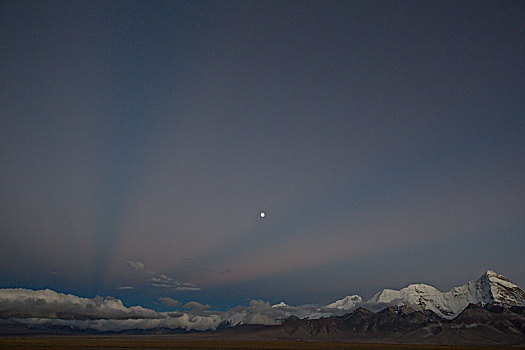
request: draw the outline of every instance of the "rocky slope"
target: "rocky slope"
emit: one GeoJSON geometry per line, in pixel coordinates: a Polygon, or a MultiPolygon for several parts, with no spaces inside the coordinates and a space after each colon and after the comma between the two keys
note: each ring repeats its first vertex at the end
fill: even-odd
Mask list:
{"type": "Polygon", "coordinates": [[[257,326],[245,325],[218,331],[212,331],[201,334],[194,334],[195,337],[245,339],[295,339],[321,341],[341,341],[359,343],[369,342],[380,343],[460,345],[525,345],[525,307],[518,307],[506,308],[492,304],[480,305],[469,304],[454,320],[443,319],[435,315],[429,315],[406,306],[395,307],[391,306],[379,312],[373,312],[363,308],[358,308],[353,312],[344,316],[316,319],[301,319],[292,316],[280,326],[257,326]]]}

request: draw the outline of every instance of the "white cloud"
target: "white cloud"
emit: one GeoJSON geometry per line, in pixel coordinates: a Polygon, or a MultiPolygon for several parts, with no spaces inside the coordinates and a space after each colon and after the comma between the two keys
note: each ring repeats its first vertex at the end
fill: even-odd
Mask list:
{"type": "Polygon", "coordinates": [[[153,329],[159,327],[174,329],[181,328],[187,330],[197,330],[201,331],[211,329],[216,329],[222,321],[222,317],[218,314],[200,315],[193,315],[184,313],[177,317],[168,316],[155,319],[121,319],[123,320],[111,319],[83,320],[51,319],[35,318],[18,319],[16,320],[29,326],[67,326],[82,330],[89,329],[100,331],[118,331],[130,329],[138,329],[142,330],[153,329]]]}
{"type": "Polygon", "coordinates": [[[136,261],[127,260],[128,267],[136,271],[142,271],[145,269],[145,265],[141,262],[138,261],[134,262],[136,261]]]}
{"type": "MultiPolygon", "coordinates": [[[[48,289],[42,290],[20,289],[0,289],[0,318],[16,318],[17,321],[33,327],[42,326],[68,326],[78,329],[93,329],[99,331],[116,331],[128,329],[152,329],[158,327],[170,328],[174,329],[179,328],[187,330],[200,330],[215,329],[223,320],[223,313],[204,311],[210,307],[193,301],[185,305],[193,309],[188,312],[173,312],[161,313],[138,306],[130,307],[124,306],[120,300],[112,297],[97,297],[90,299],[56,292],[48,289]]],[[[163,304],[174,307],[178,305],[178,301],[168,297],[158,298],[163,304]]]]}
{"type": "Polygon", "coordinates": [[[0,292],[0,318],[10,318],[14,317],[23,318],[50,318],[73,319],[117,319],[140,318],[157,318],[160,314],[152,310],[143,308],[139,306],[129,307],[125,307],[120,300],[112,297],[105,298],[98,296],[92,299],[78,297],[73,295],[58,293],[49,289],[36,291],[27,289],[2,289],[0,292]]]}
{"type": "MultiPolygon", "coordinates": [[[[118,331],[128,329],[152,329],[157,327],[172,328],[181,328],[187,330],[201,330],[214,329],[224,322],[234,325],[249,323],[249,324],[276,325],[292,315],[302,318],[316,318],[342,314],[342,310],[313,305],[291,306],[284,304],[280,304],[273,307],[267,302],[260,300],[252,300],[248,306],[238,306],[225,312],[210,311],[211,306],[192,301],[184,305],[186,312],[158,312],[138,306],[127,307],[118,299],[111,297],[97,297],[90,299],[55,292],[51,290],[5,289],[0,289],[0,318],[16,318],[17,322],[21,322],[29,326],[68,326],[79,329],[93,329],[99,331],[118,331]]],[[[170,308],[177,307],[180,302],[170,297],[162,297],[157,300],[170,308]]]]}

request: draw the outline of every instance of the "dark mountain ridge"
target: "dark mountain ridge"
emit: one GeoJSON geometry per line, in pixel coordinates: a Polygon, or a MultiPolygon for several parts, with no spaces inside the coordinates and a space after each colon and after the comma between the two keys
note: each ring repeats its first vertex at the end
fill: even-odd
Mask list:
{"type": "Polygon", "coordinates": [[[244,338],[257,339],[295,339],[325,341],[370,342],[459,345],[491,345],[495,344],[510,345],[525,345],[525,307],[506,308],[495,305],[470,304],[459,316],[452,320],[441,318],[436,315],[414,310],[407,306],[395,307],[390,307],[378,312],[373,312],[363,308],[359,308],[353,312],[343,316],[315,319],[301,319],[292,316],[280,325],[276,326],[258,326],[256,332],[250,327],[240,326],[221,331],[208,331],[195,336],[244,338]]]}

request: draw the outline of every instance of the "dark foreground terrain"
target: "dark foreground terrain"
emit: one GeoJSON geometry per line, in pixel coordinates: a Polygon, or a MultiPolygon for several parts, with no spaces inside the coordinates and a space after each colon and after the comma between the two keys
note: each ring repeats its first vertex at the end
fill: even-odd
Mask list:
{"type": "Polygon", "coordinates": [[[121,349],[270,349],[310,349],[314,350],[329,349],[378,349],[382,350],[397,349],[463,349],[467,350],[481,349],[485,350],[500,349],[525,349],[525,347],[497,346],[450,346],[428,345],[376,344],[342,343],[306,341],[255,340],[188,339],[181,336],[124,336],[62,336],[36,337],[32,336],[16,337],[0,337],[0,349],[121,349]]]}

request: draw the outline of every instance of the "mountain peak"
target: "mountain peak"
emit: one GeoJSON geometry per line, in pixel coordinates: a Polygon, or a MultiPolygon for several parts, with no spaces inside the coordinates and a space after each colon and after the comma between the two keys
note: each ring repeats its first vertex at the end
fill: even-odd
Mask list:
{"type": "MultiPolygon", "coordinates": [[[[516,285],[512,283],[509,279],[502,275],[497,274],[494,270],[487,270],[485,274],[476,282],[481,285],[488,285],[488,291],[490,296],[491,302],[488,303],[497,303],[508,307],[515,306],[525,306],[525,292],[516,285]]],[[[487,303],[486,300],[481,301],[487,303]]]]}
{"type": "Polygon", "coordinates": [[[363,302],[362,298],[358,295],[350,295],[352,296],[347,296],[342,299],[336,301],[326,306],[328,308],[333,308],[343,310],[347,310],[354,309],[356,305],[356,304],[361,303],[363,302]]]}
{"type": "Polygon", "coordinates": [[[385,289],[375,294],[371,299],[367,301],[367,304],[379,304],[388,305],[403,304],[418,310],[424,310],[431,311],[442,317],[451,319],[458,315],[460,312],[470,304],[482,303],[480,305],[495,304],[506,307],[519,306],[525,306],[525,292],[507,278],[489,269],[481,277],[462,286],[458,286],[447,292],[442,292],[432,286],[424,284],[412,284],[400,290],[385,289]]]}
{"type": "Polygon", "coordinates": [[[274,308],[287,307],[288,305],[283,301],[282,301],[279,303],[271,306],[274,308]]]}

